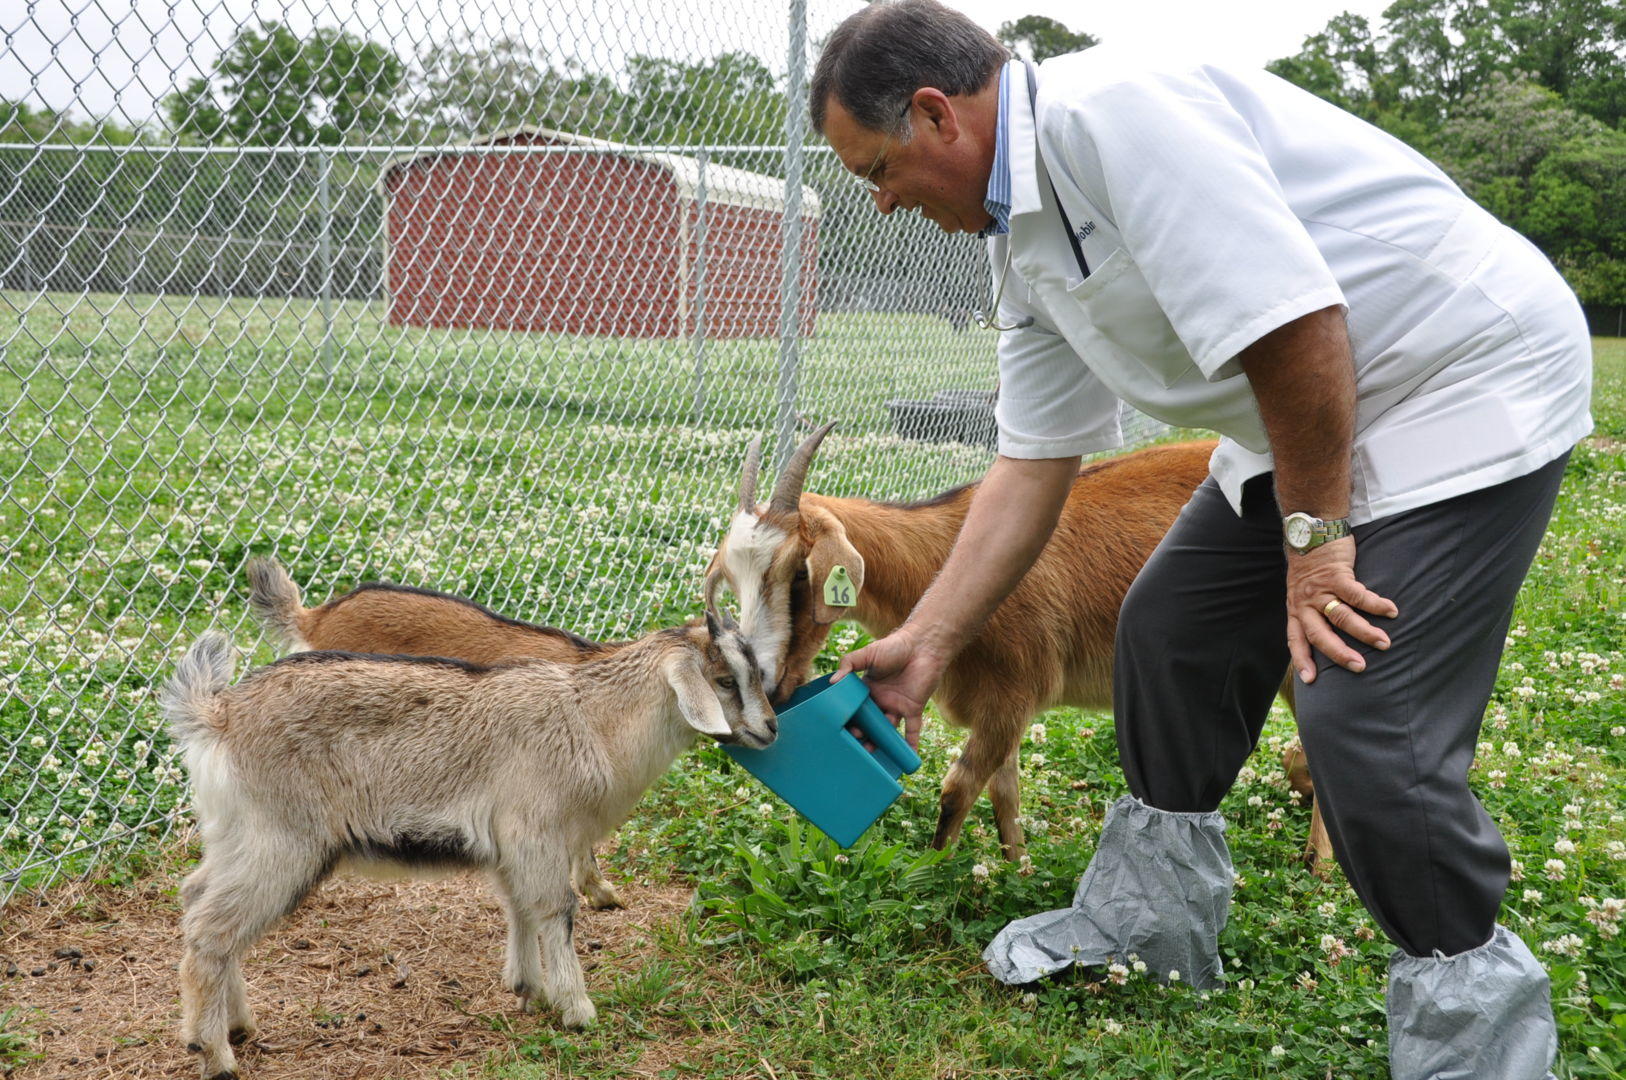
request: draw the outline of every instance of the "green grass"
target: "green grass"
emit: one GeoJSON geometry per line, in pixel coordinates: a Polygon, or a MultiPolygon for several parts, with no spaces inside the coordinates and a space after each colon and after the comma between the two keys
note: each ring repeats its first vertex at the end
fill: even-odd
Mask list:
{"type": "Polygon", "coordinates": [[[34,1048],[34,1038],[25,1028],[22,1010],[15,1008],[0,1009],[0,1071],[8,1072],[12,1069],[42,1057],[34,1048]]]}
{"type": "MultiPolygon", "coordinates": [[[[0,670],[0,874],[38,885],[55,865],[84,868],[102,837],[103,874],[137,874],[183,789],[150,696],[179,647],[211,622],[253,645],[242,607],[241,561],[250,553],[278,553],[316,599],[375,575],[456,590],[521,616],[547,618],[587,634],[624,634],[692,612],[705,559],[721,530],[745,439],[774,425],[779,347],[770,341],[709,343],[707,411],[696,424],[689,343],[392,329],[369,306],[342,304],[326,363],[310,303],[197,303],[52,295],[28,310],[0,357],[0,604],[8,618],[0,670]]],[[[626,1075],[826,1077],[1375,1078],[1384,1074],[1383,979],[1389,949],[1342,880],[1318,882],[1295,863],[1309,820],[1284,789],[1275,757],[1292,724],[1280,714],[1224,807],[1240,883],[1221,945],[1230,980],[1224,992],[1096,983],[1072,973],[1024,993],[992,982],[977,954],[1007,919],[1064,905],[1095,844],[1104,810],[1123,790],[1108,716],[1058,709],[1028,736],[1022,785],[1033,872],[1000,863],[985,802],[955,851],[928,854],[938,787],[960,737],[932,722],[905,797],[859,846],[844,854],[798,825],[715,747],[687,755],[644,801],[606,861],[614,875],[695,883],[699,902],[681,924],[657,930],[642,968],[591,973],[601,1024],[585,1035],[556,1032],[545,1017],[506,1017],[515,1042],[483,1071],[512,1080],[626,1075]]],[[[1551,967],[1565,1077],[1626,1077],[1626,948],[1600,903],[1626,895],[1626,704],[1622,590],[1626,569],[1626,341],[1598,340],[1597,434],[1575,453],[1553,526],[1521,597],[1474,777],[1522,867],[1503,915],[1551,967]]],[[[817,467],[819,489],[914,497],[978,475],[987,456],[970,448],[908,444],[889,435],[883,400],[990,383],[992,339],[924,318],[825,316],[806,350],[799,402],[811,417],[844,420],[817,467]]],[[[28,1045],[13,1016],[0,1026],[0,1056],[28,1045]]],[[[0,306],[19,310],[33,298],[0,292],[0,306]]]]}

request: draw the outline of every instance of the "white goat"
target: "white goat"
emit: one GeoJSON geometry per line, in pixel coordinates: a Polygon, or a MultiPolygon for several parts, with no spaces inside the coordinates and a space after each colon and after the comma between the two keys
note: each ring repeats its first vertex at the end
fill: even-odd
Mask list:
{"type": "Polygon", "coordinates": [[[778,730],[751,650],[733,625],[708,616],[707,625],[657,631],[599,661],[569,666],[537,659],[489,668],[449,659],[306,652],[255,670],[228,689],[233,665],[231,643],[219,632],[206,633],[182,659],[160,702],[190,769],[204,848],[203,862],[183,885],[185,954],[180,968],[184,1039],[210,1080],[237,1075],[232,1046],[255,1033],[239,964],[242,954],[340,864],[403,871],[475,867],[491,874],[510,917],[504,980],[529,1008],[541,997],[573,1028],[595,1018],[573,946],[572,864],[617,823],[698,732],[755,749],[772,743],[778,730]]]}

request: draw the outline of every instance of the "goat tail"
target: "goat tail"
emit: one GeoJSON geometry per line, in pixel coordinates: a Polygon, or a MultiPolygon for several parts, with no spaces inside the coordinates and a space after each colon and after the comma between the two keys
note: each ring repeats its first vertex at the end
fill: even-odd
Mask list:
{"type": "Polygon", "coordinates": [[[174,737],[182,746],[191,747],[211,738],[218,730],[212,716],[212,699],[231,682],[234,663],[233,649],[227,634],[211,629],[200,636],[179,662],[175,673],[163,687],[159,700],[160,710],[168,720],[174,737]]]}
{"type": "Polygon", "coordinates": [[[286,570],[273,558],[257,557],[249,560],[246,570],[250,585],[249,604],[258,621],[279,640],[282,646],[289,651],[302,651],[308,648],[300,628],[300,616],[303,612],[301,590],[286,570]]]}

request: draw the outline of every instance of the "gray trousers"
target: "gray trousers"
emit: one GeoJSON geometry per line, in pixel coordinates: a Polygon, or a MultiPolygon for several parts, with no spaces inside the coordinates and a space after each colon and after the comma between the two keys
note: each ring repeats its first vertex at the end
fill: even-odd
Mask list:
{"type": "MultiPolygon", "coordinates": [[[[1351,674],[1320,655],[1315,683],[1295,682],[1298,722],[1319,802],[1340,863],[1364,904],[1391,939],[1412,956],[1461,953],[1489,942],[1510,872],[1509,854],[1495,825],[1469,789],[1467,779],[1516,596],[1549,520],[1568,454],[1524,477],[1356,527],[1358,579],[1400,609],[1393,620],[1376,620],[1393,642],[1386,652],[1352,642],[1366,658],[1366,672],[1351,674]]],[[[1131,793],[1151,807],[1180,812],[1214,811],[1253,748],[1290,662],[1285,639],[1285,557],[1271,476],[1247,483],[1242,516],[1234,513],[1211,478],[1199,488],[1129,590],[1120,615],[1114,682],[1118,746],[1131,793]]]]}

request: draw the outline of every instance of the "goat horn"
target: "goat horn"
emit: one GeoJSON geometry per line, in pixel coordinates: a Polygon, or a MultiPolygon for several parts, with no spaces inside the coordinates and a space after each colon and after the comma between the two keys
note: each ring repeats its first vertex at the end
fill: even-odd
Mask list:
{"type": "Polygon", "coordinates": [[[755,509],[755,500],[762,453],[762,440],[759,434],[749,444],[739,487],[739,510],[751,514],[755,509]]]}
{"type": "Polygon", "coordinates": [[[831,421],[814,431],[797,449],[786,463],[780,474],[771,500],[770,511],[788,513],[797,509],[808,469],[814,454],[825,437],[836,426],[836,421],[831,421]]]}
{"type": "Polygon", "coordinates": [[[715,570],[709,570],[704,580],[704,607],[708,614],[715,613],[717,609],[717,594],[722,578],[721,573],[715,570]]]}

